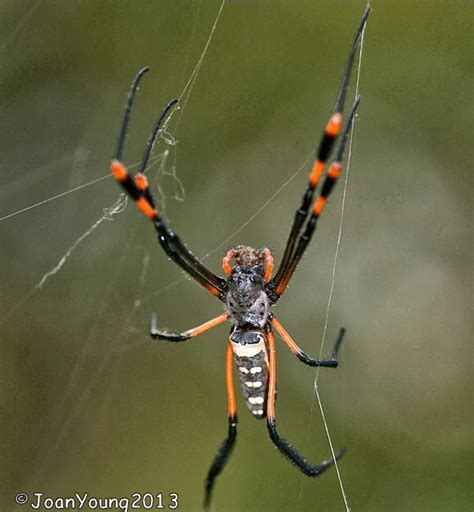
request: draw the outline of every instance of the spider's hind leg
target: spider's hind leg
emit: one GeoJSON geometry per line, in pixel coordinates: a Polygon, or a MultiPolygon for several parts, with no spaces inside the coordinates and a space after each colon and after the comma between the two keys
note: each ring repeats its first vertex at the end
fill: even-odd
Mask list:
{"type": "Polygon", "coordinates": [[[226,381],[228,405],[228,433],[226,438],[222,443],[211,465],[206,478],[205,485],[205,491],[204,506],[206,509],[210,506],[215,479],[219,475],[226,465],[232,452],[236,440],[237,432],[237,424],[238,420],[235,393],[233,379],[233,352],[230,340],[229,341],[226,354],[226,381]]]}
{"type": "Polygon", "coordinates": [[[302,456],[298,452],[286,439],[280,437],[276,429],[275,410],[276,372],[276,356],[275,341],[270,326],[268,326],[267,335],[269,354],[269,381],[267,403],[267,426],[271,440],[286,459],[305,475],[311,477],[315,477],[320,475],[329,468],[344,455],[345,449],[338,450],[335,455],[335,459],[332,458],[325,460],[319,464],[313,465],[302,456]]]}
{"type": "Polygon", "coordinates": [[[346,450],[344,448],[335,453],[335,459],[332,458],[325,460],[319,464],[313,465],[300,455],[294,447],[285,439],[280,437],[276,429],[276,425],[274,420],[269,419],[267,425],[271,440],[288,461],[304,474],[310,477],[315,477],[320,475],[334,464],[335,460],[338,460],[343,456],[346,450]]]}
{"type": "Polygon", "coordinates": [[[217,477],[224,468],[227,463],[233,449],[236,440],[237,432],[237,417],[233,418],[229,418],[228,434],[222,443],[212,463],[207,475],[205,483],[205,492],[204,507],[207,509],[210,505],[215,478],[217,477]]]}

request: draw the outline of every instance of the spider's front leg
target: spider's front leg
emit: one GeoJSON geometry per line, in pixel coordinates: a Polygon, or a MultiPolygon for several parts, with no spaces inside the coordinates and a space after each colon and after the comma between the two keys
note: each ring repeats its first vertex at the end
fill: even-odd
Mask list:
{"type": "Polygon", "coordinates": [[[168,228],[157,210],[144,173],[147,168],[156,141],[172,110],[177,105],[178,100],[171,101],[162,112],[151,133],[138,174],[134,177],[129,173],[122,161],[122,156],[131,110],[138,85],[143,75],[147,72],[149,68],[143,68],[137,75],[132,83],[125,111],[115,156],[110,165],[112,174],[140,210],[152,223],[157,233],[159,243],[168,256],[187,273],[209,292],[220,299],[224,296],[226,289],[226,284],[225,280],[214,274],[196,257],[191,252],[177,234],[168,228]]]}
{"type": "Polygon", "coordinates": [[[303,201],[306,205],[303,211],[303,205],[297,212],[284,255],[276,275],[267,285],[267,291],[273,305],[285,291],[294,272],[312,238],[320,216],[335,185],[343,169],[342,161],[349,131],[352,125],[356,110],[360,101],[360,97],[357,97],[354,103],[347,123],[344,128],[335,159],[330,166],[326,176],[322,184],[321,191],[315,202],[305,226],[305,228],[300,235],[299,233],[302,228],[304,219],[300,226],[296,221],[301,212],[308,214],[313,196],[314,188],[306,192],[303,201]],[[289,249],[292,253],[290,258],[287,253],[289,249]],[[296,228],[298,233],[293,232],[296,228]]]}
{"type": "Polygon", "coordinates": [[[339,364],[338,356],[340,347],[342,343],[345,333],[345,328],[342,327],[334,344],[331,354],[331,358],[320,360],[314,359],[308,356],[295,342],[280,322],[272,315],[270,319],[271,323],[294,355],[302,362],[307,365],[313,367],[320,367],[337,368],[339,364]]]}
{"type": "Polygon", "coordinates": [[[319,464],[314,465],[309,462],[285,439],[280,437],[276,429],[275,410],[276,374],[276,350],[274,337],[269,324],[267,330],[267,335],[269,358],[269,380],[267,402],[267,426],[271,440],[279,450],[287,459],[292,464],[305,475],[311,477],[315,477],[320,475],[334,464],[335,460],[339,460],[345,453],[345,449],[338,450],[335,455],[335,459],[331,458],[324,461],[319,464]]]}
{"type": "Polygon", "coordinates": [[[341,172],[345,141],[358,103],[358,98],[354,104],[347,125],[343,130],[343,111],[347,90],[357,48],[361,40],[365,25],[370,12],[370,7],[367,7],[363,15],[356,33],[342,79],[334,111],[327,124],[317,150],[316,156],[300,206],[296,211],[291,229],[288,236],[283,256],[275,276],[268,284],[267,291],[273,304],[277,301],[284,292],[314,232],[318,218],[321,213],[335,183],[341,172]],[[313,208],[312,207],[315,191],[324,170],[332,152],[336,140],[342,129],[342,139],[337,150],[336,160],[332,163],[322,187],[321,193],[313,208]],[[306,221],[306,228],[302,231],[306,221]]]}

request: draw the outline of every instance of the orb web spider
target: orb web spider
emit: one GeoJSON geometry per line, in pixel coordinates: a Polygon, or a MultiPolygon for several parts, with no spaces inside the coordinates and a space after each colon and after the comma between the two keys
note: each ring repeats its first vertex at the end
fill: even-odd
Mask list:
{"type": "MultiPolygon", "coordinates": [[[[227,278],[223,279],[208,269],[191,252],[179,237],[167,227],[157,210],[144,173],[147,167],[155,143],[168,115],[178,102],[174,99],[165,107],[152,131],[138,174],[133,178],[121,161],[131,109],[139,82],[149,68],[140,69],[133,82],[129,94],[115,157],[111,163],[111,170],[115,178],[141,211],[152,223],[157,233],[159,243],[170,258],[202,286],[224,304],[224,313],[196,327],[180,333],[171,333],[157,327],[156,315],[151,316],[151,338],[179,342],[192,339],[229,319],[231,326],[226,355],[225,371],[228,405],[228,432],[209,469],[205,484],[205,506],[209,505],[215,479],[227,463],[236,439],[237,431],[237,412],[233,378],[233,361],[236,364],[246,405],[253,416],[260,419],[266,417],[270,438],[279,450],[296,468],[309,477],[319,476],[336,462],[331,458],[315,465],[309,462],[285,439],[280,437],[276,429],[275,412],[276,380],[276,354],[273,328],[280,335],[283,341],[297,358],[307,366],[334,368],[338,367],[338,355],[345,331],[341,328],[329,359],[318,360],[310,357],[299,347],[271,311],[271,306],[277,302],[285,290],[314,233],[318,219],[342,170],[342,162],[347,138],[360,98],[356,98],[344,129],[342,115],[348,85],[355,54],[371,8],[366,8],[356,33],[342,79],[334,110],[325,128],[301,203],[295,214],[282,259],[273,278],[273,259],[269,248],[256,249],[246,246],[238,246],[229,250],[223,260],[222,265],[227,278]],[[335,159],[329,167],[317,199],[313,202],[316,189],[339,134],[341,135],[335,159]]],[[[337,461],[345,452],[340,449],[334,456],[337,461]]]]}

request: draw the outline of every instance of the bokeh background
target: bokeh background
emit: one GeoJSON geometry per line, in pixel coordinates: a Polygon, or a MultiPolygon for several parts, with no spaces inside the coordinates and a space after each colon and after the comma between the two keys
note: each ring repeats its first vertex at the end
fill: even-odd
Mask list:
{"type": "MultiPolygon", "coordinates": [[[[321,372],[320,391],[334,445],[349,447],[339,467],[352,511],[470,511],[474,508],[472,366],[472,222],[473,7],[471,2],[399,2],[375,1],[365,37],[360,82],[362,101],[356,127],[334,291],[328,319],[326,353],[341,324],[348,328],[339,370],[321,372]]],[[[126,496],[134,492],[178,492],[182,511],[200,511],[205,473],[227,429],[223,365],[228,329],[222,326],[189,343],[173,345],[148,339],[150,313],[157,310],[161,326],[184,330],[220,313],[221,306],[181,273],[161,252],[153,230],[132,206],[104,221],[77,245],[60,271],[39,290],[34,286],[117,200],[120,191],[110,177],[1,221],[1,418],[0,510],[17,511],[13,496],[22,491],[62,497],[84,490],[95,496],[126,496]]],[[[185,105],[171,118],[166,139],[160,140],[149,175],[154,186],[161,186],[160,204],[169,223],[215,272],[227,248],[237,244],[268,245],[278,259],[306,180],[309,164],[287,183],[312,152],[333,105],[348,50],[365,3],[361,2],[227,1],[185,105]]],[[[59,2],[2,1],[0,7],[0,60],[1,158],[0,217],[106,176],[118,133],[129,83],[140,66],[151,66],[136,101],[124,160],[131,165],[140,160],[151,126],[167,100],[180,95],[202,53],[221,4],[213,1],[59,2]]],[[[240,420],[238,441],[233,457],[217,483],[213,511],[344,511],[344,506],[334,470],[313,481],[301,475],[276,452],[262,423],[250,417],[239,395],[240,420]]],[[[341,215],[343,186],[339,183],[310,248],[276,313],[307,353],[319,354],[341,215]]],[[[304,367],[281,345],[279,351],[277,414],[280,432],[315,463],[330,455],[323,425],[313,393],[314,370],[304,367]]]]}

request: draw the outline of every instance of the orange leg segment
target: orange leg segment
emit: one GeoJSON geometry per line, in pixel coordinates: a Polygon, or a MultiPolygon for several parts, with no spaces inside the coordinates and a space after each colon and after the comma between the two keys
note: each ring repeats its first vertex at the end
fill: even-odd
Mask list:
{"type": "Polygon", "coordinates": [[[322,360],[314,359],[308,356],[295,342],[279,321],[273,316],[271,319],[271,323],[281,337],[284,342],[295,356],[302,362],[307,365],[313,367],[322,366],[320,367],[337,368],[339,363],[338,358],[338,354],[345,332],[344,328],[341,329],[335,343],[332,351],[331,358],[322,360]]]}
{"type": "Polygon", "coordinates": [[[235,418],[237,413],[236,399],[233,378],[233,354],[231,342],[229,341],[227,346],[226,357],[226,362],[225,373],[227,394],[228,408],[228,414],[229,418],[235,418]]]}
{"type": "Polygon", "coordinates": [[[294,341],[278,320],[274,316],[271,320],[272,325],[274,326],[276,330],[282,338],[285,343],[296,357],[302,351],[294,341]]]}
{"type": "Polygon", "coordinates": [[[158,214],[153,205],[144,194],[142,186],[147,187],[146,181],[142,181],[139,179],[138,183],[132,178],[123,163],[118,160],[114,159],[109,166],[114,177],[117,181],[134,201],[143,214],[152,221],[158,218],[158,214]]]}
{"type": "Polygon", "coordinates": [[[155,313],[152,317],[150,334],[153,339],[161,339],[174,342],[186,341],[199,335],[226,321],[228,318],[228,313],[224,313],[202,324],[181,333],[171,333],[165,330],[158,329],[157,324],[157,318],[155,313]]]}
{"type": "Polygon", "coordinates": [[[269,378],[268,383],[267,406],[267,421],[272,423],[275,419],[275,403],[276,381],[276,351],[275,340],[272,332],[267,332],[266,334],[268,343],[269,363],[269,378]]]}

